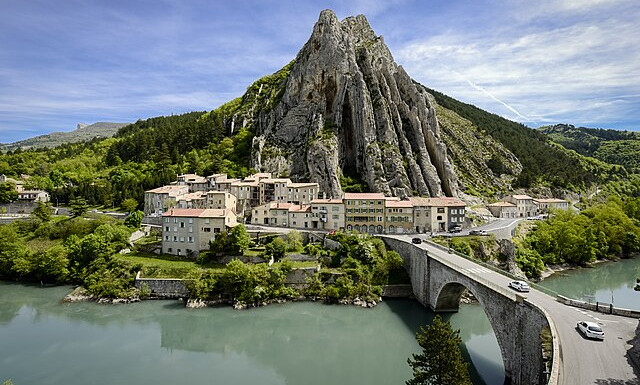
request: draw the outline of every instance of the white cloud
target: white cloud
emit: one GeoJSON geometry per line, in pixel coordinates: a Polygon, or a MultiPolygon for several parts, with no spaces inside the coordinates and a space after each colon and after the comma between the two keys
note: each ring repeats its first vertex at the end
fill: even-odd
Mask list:
{"type": "MultiPolygon", "coordinates": [[[[564,25],[542,28],[529,25],[515,25],[495,35],[481,36],[468,32],[449,32],[407,44],[396,55],[409,74],[425,85],[516,120],[534,125],[540,122],[552,122],[569,118],[580,124],[588,122],[602,126],[621,121],[620,113],[629,113],[640,93],[640,48],[635,37],[640,35],[640,30],[634,16],[617,17],[604,13],[598,22],[579,21],[564,25]],[[625,99],[618,95],[629,95],[625,99]]],[[[589,2],[600,10],[608,2],[589,2]]],[[[575,4],[569,1],[563,7],[570,10],[575,4]]]]}

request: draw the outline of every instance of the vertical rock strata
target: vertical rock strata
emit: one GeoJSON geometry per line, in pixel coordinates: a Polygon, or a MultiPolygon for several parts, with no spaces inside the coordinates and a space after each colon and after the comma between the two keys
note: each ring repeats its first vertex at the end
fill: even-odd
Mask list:
{"type": "Polygon", "coordinates": [[[321,13],[310,38],[298,54],[289,76],[281,100],[269,112],[263,112],[257,120],[253,151],[253,163],[256,169],[289,174],[292,178],[316,181],[329,196],[341,195],[340,178],[342,174],[358,177],[367,183],[372,191],[404,197],[414,195],[458,195],[458,182],[445,145],[441,140],[434,100],[421,86],[415,84],[402,67],[398,66],[381,36],[376,36],[364,16],[349,17],[340,22],[332,11],[326,10],[321,13]]]}

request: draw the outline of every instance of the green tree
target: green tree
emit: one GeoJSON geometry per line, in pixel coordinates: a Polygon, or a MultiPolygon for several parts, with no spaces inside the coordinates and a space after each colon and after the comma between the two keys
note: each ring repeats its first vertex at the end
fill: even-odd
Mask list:
{"type": "Polygon", "coordinates": [[[437,314],[432,323],[416,333],[416,338],[422,350],[422,354],[413,354],[408,363],[412,368],[414,378],[406,381],[406,385],[471,385],[468,369],[468,364],[463,360],[460,347],[462,342],[458,331],[454,331],[448,321],[444,322],[437,314]]]}
{"type": "Polygon", "coordinates": [[[136,211],[131,212],[126,218],[124,222],[125,226],[130,227],[128,228],[137,229],[141,227],[142,221],[144,217],[144,213],[140,210],[136,210],[136,211]]]}
{"type": "Polygon", "coordinates": [[[228,240],[228,233],[225,231],[223,231],[217,234],[216,233],[214,240],[210,242],[210,249],[214,255],[219,256],[223,255],[227,248],[228,240]]]}
{"type": "Polygon", "coordinates": [[[291,230],[287,235],[286,237],[287,241],[287,251],[292,252],[298,252],[302,250],[303,244],[302,240],[302,236],[299,232],[295,230],[291,230]]]}
{"type": "Polygon", "coordinates": [[[86,213],[89,207],[88,203],[87,202],[84,198],[77,198],[70,201],[70,205],[71,211],[73,217],[77,217],[81,216],[85,213],[86,213]]]}
{"type": "Polygon", "coordinates": [[[127,198],[122,201],[121,206],[125,211],[130,213],[136,210],[138,206],[138,202],[135,199],[131,198],[127,198]]]}
{"type": "Polygon", "coordinates": [[[35,217],[40,219],[41,221],[46,222],[50,220],[51,216],[51,210],[48,206],[48,205],[43,202],[38,201],[36,209],[35,207],[31,214],[31,215],[35,217]]]}
{"type": "Polygon", "coordinates": [[[12,182],[4,182],[0,184],[0,203],[8,203],[13,201],[17,199],[18,193],[16,188],[16,184],[12,182]]]}
{"type": "Polygon", "coordinates": [[[273,257],[276,261],[281,259],[285,256],[287,249],[287,245],[283,239],[279,237],[275,237],[270,243],[265,246],[265,257],[273,257]]]}
{"type": "Polygon", "coordinates": [[[250,237],[244,225],[238,223],[229,233],[228,242],[231,253],[242,255],[249,247],[250,243],[250,237]]]}

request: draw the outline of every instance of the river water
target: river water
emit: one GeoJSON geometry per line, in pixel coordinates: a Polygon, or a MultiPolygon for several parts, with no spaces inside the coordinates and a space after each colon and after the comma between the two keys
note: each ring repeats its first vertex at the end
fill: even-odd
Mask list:
{"type": "MultiPolygon", "coordinates": [[[[0,282],[0,383],[10,377],[16,385],[48,385],[127,384],[143,385],[182,384],[234,384],[342,385],[357,384],[379,385],[402,384],[412,376],[406,358],[420,350],[414,335],[419,326],[430,322],[434,315],[413,300],[386,300],[373,309],[305,302],[266,306],[262,308],[239,311],[227,307],[189,310],[177,301],[153,301],[124,305],[100,305],[93,303],[64,304],[59,301],[71,288],[65,287],[41,287],[0,282]]],[[[616,305],[640,308],[640,293],[633,292],[634,272],[640,268],[640,258],[634,260],[603,264],[596,268],[572,271],[566,276],[549,278],[543,285],[571,296],[591,295],[604,301],[613,292],[616,305]]],[[[464,343],[463,352],[470,366],[474,384],[502,385],[504,378],[504,371],[498,346],[490,324],[482,308],[477,305],[462,305],[458,313],[446,316],[459,331],[464,343]]]]}

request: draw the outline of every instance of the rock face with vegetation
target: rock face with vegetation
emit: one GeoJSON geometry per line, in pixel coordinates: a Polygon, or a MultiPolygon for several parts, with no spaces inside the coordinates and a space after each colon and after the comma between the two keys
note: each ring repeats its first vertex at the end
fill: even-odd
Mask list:
{"type": "Polygon", "coordinates": [[[307,179],[319,182],[323,190],[333,197],[342,194],[340,177],[344,175],[363,179],[371,190],[399,196],[422,195],[457,195],[459,188],[458,180],[440,133],[434,101],[424,88],[414,83],[402,68],[395,63],[382,37],[376,36],[364,16],[349,17],[341,22],[332,11],[326,10],[321,13],[310,38],[298,54],[292,67],[281,98],[277,105],[267,113],[261,114],[257,123],[254,143],[253,160],[255,168],[278,173],[288,173],[293,179],[307,179]]]}

